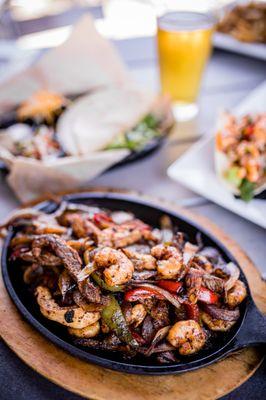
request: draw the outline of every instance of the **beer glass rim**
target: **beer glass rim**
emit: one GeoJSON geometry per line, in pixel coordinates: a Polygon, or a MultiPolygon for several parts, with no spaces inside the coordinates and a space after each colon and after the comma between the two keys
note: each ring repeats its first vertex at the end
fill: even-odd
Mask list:
{"type": "Polygon", "coordinates": [[[208,12],[186,11],[170,10],[165,12],[157,18],[157,24],[159,28],[168,31],[191,31],[205,29],[209,29],[213,27],[215,23],[215,17],[208,12]]]}

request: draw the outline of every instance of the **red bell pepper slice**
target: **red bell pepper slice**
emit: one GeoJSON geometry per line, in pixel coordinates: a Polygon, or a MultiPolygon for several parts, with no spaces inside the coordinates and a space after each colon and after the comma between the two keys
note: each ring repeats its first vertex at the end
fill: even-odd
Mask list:
{"type": "Polygon", "coordinates": [[[197,304],[192,304],[187,302],[185,303],[184,304],[185,308],[188,319],[195,320],[195,321],[199,321],[199,308],[197,304]]]}
{"type": "Polygon", "coordinates": [[[97,225],[105,227],[109,227],[112,222],[113,222],[112,220],[107,214],[103,213],[95,213],[93,216],[93,220],[97,225]]]}
{"type": "Polygon", "coordinates": [[[214,304],[218,303],[219,299],[219,296],[214,292],[204,287],[201,287],[198,296],[198,301],[200,301],[207,304],[214,304]]]}
{"type": "Polygon", "coordinates": [[[141,299],[144,299],[152,297],[156,297],[156,298],[161,300],[165,299],[164,296],[156,291],[156,288],[152,289],[153,288],[143,287],[137,287],[139,288],[132,289],[125,293],[124,300],[129,302],[133,302],[137,301],[141,299]]]}
{"type": "Polygon", "coordinates": [[[170,292],[175,294],[179,292],[182,287],[182,283],[181,282],[177,282],[169,280],[159,280],[157,283],[158,286],[170,292]]]}

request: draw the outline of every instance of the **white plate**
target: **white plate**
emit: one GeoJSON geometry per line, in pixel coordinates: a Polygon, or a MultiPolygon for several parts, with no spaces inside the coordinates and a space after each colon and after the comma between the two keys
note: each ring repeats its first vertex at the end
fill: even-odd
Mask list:
{"type": "MultiPolygon", "coordinates": [[[[182,156],[178,159],[168,168],[167,173],[170,178],[177,181],[197,193],[210,200],[266,229],[266,200],[254,199],[250,202],[246,203],[240,199],[236,199],[226,188],[221,180],[216,175],[214,167],[214,135],[201,140],[193,146],[182,156]]],[[[255,90],[234,110],[234,114],[240,115],[249,112],[259,112],[265,110],[266,98],[266,82],[255,90]]]]}
{"type": "Polygon", "coordinates": [[[232,52],[241,54],[259,59],[266,60],[266,45],[261,43],[247,43],[241,42],[237,40],[228,34],[216,32],[214,35],[214,42],[213,40],[214,47],[218,48],[232,52]]]}

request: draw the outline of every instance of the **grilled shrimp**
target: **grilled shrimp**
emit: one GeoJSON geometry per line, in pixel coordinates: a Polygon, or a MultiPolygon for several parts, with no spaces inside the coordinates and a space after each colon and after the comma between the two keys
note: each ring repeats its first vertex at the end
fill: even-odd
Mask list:
{"type": "Polygon", "coordinates": [[[177,259],[173,257],[172,257],[167,260],[164,260],[158,261],[157,266],[157,271],[161,278],[168,279],[173,279],[177,277],[180,272],[182,267],[182,263],[177,259]]]}
{"type": "Polygon", "coordinates": [[[194,353],[200,350],[204,345],[206,340],[206,336],[203,330],[197,322],[193,320],[188,320],[184,321],[178,321],[171,327],[167,337],[167,339],[174,347],[178,348],[179,353],[182,355],[189,355],[194,353]]]}
{"type": "Polygon", "coordinates": [[[238,280],[237,280],[234,286],[227,292],[226,301],[228,305],[232,307],[236,307],[238,305],[243,301],[247,294],[246,286],[245,285],[242,281],[238,280]]]}
{"type": "Polygon", "coordinates": [[[156,258],[159,260],[166,260],[172,257],[180,258],[181,253],[180,252],[176,247],[165,245],[167,244],[158,244],[151,249],[151,254],[156,258]]]}
{"type": "Polygon", "coordinates": [[[71,217],[71,222],[70,222],[73,232],[77,238],[86,238],[92,236],[98,239],[98,237],[101,233],[101,230],[95,225],[85,216],[81,214],[76,214],[71,217]]]}
{"type": "Polygon", "coordinates": [[[83,328],[79,329],[72,328],[68,328],[68,330],[69,334],[77,337],[84,338],[89,338],[94,337],[99,334],[100,330],[100,325],[99,321],[96,321],[96,322],[83,328]]]}
{"type": "Polygon", "coordinates": [[[78,238],[82,238],[90,236],[94,237],[98,245],[98,246],[107,247],[122,248],[135,243],[143,238],[147,240],[157,240],[150,230],[149,226],[137,219],[127,221],[121,224],[116,224],[113,222],[108,222],[108,224],[101,224],[92,222],[85,216],[81,214],[77,214],[71,217],[70,222],[73,232],[78,238]]]}
{"type": "Polygon", "coordinates": [[[55,301],[52,297],[51,293],[48,288],[42,286],[38,286],[36,290],[37,301],[40,307],[41,312],[45,317],[49,319],[60,323],[71,328],[80,329],[87,327],[89,325],[91,325],[100,319],[100,312],[85,312],[82,308],[74,306],[66,307],[60,307],[55,301]]]}
{"type": "Polygon", "coordinates": [[[122,248],[136,243],[142,239],[149,241],[158,242],[158,235],[156,235],[156,230],[151,230],[149,226],[137,219],[136,219],[118,225],[115,225],[106,229],[102,230],[100,235],[98,244],[104,246],[108,246],[118,248],[122,248]]]}
{"type": "Polygon", "coordinates": [[[127,282],[131,279],[133,275],[134,269],[133,263],[128,258],[121,250],[116,250],[109,247],[105,247],[96,252],[94,257],[94,261],[99,268],[105,268],[103,272],[104,277],[105,281],[108,285],[113,286],[123,284],[127,282]]]}
{"type": "Polygon", "coordinates": [[[227,321],[225,320],[212,318],[208,313],[204,312],[201,313],[201,318],[205,325],[207,325],[208,328],[213,331],[226,331],[230,329],[236,322],[237,321],[227,321]]]}
{"type": "Polygon", "coordinates": [[[132,262],[134,266],[135,270],[139,271],[146,270],[152,270],[156,269],[156,259],[152,256],[148,254],[142,254],[128,248],[124,248],[123,251],[126,255],[132,262]]]}
{"type": "Polygon", "coordinates": [[[158,261],[157,262],[157,270],[159,275],[164,279],[171,279],[176,278],[181,272],[183,268],[183,262],[181,252],[177,248],[172,246],[168,246],[164,244],[160,244],[155,246],[151,250],[151,255],[155,257],[158,261]]]}
{"type": "Polygon", "coordinates": [[[150,230],[150,229],[143,230],[142,235],[143,235],[143,239],[148,240],[146,241],[157,243],[161,241],[162,239],[162,235],[160,231],[161,230],[155,229],[150,230]]]}
{"type": "Polygon", "coordinates": [[[147,312],[142,304],[137,304],[132,307],[132,308],[128,313],[128,314],[126,317],[127,323],[134,326],[135,327],[139,326],[143,321],[147,314],[147,312]]]}
{"type": "Polygon", "coordinates": [[[138,242],[142,238],[142,234],[140,230],[132,228],[132,229],[126,227],[122,225],[118,225],[102,230],[98,236],[98,245],[119,248],[125,247],[131,244],[138,242]]]}

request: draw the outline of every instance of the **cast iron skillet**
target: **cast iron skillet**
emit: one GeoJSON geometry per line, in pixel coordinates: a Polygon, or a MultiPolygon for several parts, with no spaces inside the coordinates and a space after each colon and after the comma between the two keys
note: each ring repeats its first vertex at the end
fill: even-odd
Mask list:
{"type": "MultiPolygon", "coordinates": [[[[2,253],[2,270],[4,282],[8,292],[13,301],[25,319],[49,340],[75,356],[92,363],[118,371],[137,374],[148,374],[152,375],[173,374],[189,371],[206,366],[241,348],[249,346],[262,345],[266,343],[266,320],[258,310],[252,299],[248,288],[248,298],[241,304],[240,311],[241,316],[233,328],[228,332],[218,334],[212,339],[210,344],[195,355],[181,358],[179,363],[168,365],[157,365],[154,361],[141,356],[132,360],[125,360],[120,354],[101,351],[94,351],[90,349],[74,346],[64,327],[43,317],[40,312],[36,303],[28,292],[22,280],[22,273],[20,273],[19,268],[11,267],[8,260],[8,248],[10,241],[14,234],[12,229],[5,241],[2,253]]],[[[232,261],[237,263],[233,256],[220,241],[206,230],[178,212],[170,211],[162,207],[155,206],[144,200],[136,200],[132,196],[123,194],[94,192],[70,195],[65,195],[63,199],[72,202],[98,206],[113,210],[125,210],[133,212],[136,216],[153,226],[157,226],[160,218],[163,214],[169,215],[174,224],[188,235],[189,240],[193,241],[197,232],[201,232],[205,246],[216,246],[227,262],[232,261]]],[[[53,211],[59,206],[51,201],[46,201],[35,207],[48,213],[53,211]]],[[[241,278],[248,287],[247,281],[241,270],[241,278]]]]}

